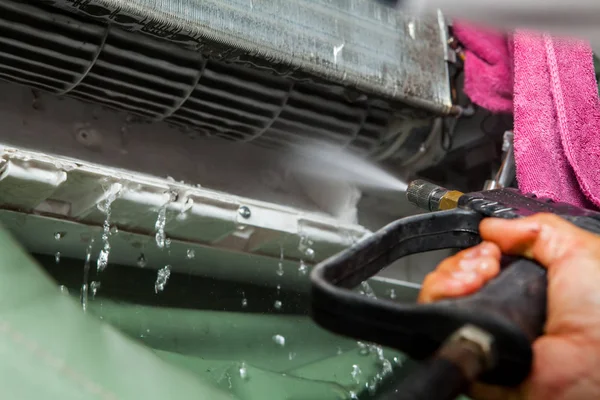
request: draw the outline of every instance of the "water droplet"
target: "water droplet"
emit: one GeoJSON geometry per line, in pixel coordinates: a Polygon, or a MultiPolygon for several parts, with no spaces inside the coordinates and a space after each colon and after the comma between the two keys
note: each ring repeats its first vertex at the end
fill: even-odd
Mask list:
{"type": "Polygon", "coordinates": [[[296,357],[296,353],[292,352],[291,351],[288,355],[288,359],[291,361],[292,360],[296,357]]]}
{"type": "Polygon", "coordinates": [[[120,192],[120,188],[113,193],[112,193],[107,196],[107,198],[97,204],[97,208],[104,214],[108,216],[110,215],[111,210],[111,206],[118,196],[120,192]]]}
{"type": "Polygon", "coordinates": [[[365,343],[358,341],[357,344],[359,348],[359,354],[363,356],[369,355],[370,351],[368,347],[365,343]]]}
{"type": "Polygon", "coordinates": [[[340,346],[339,348],[338,346],[337,351],[337,355],[339,355],[343,354],[343,351],[340,346]]]}
{"type": "Polygon", "coordinates": [[[66,232],[55,232],[54,235],[54,239],[58,241],[59,241],[66,236],[66,232]]]}
{"type": "Polygon", "coordinates": [[[283,263],[284,257],[284,253],[283,246],[280,246],[280,258],[278,264],[278,266],[276,270],[276,274],[279,276],[283,276],[284,274],[283,263]]]}
{"type": "Polygon", "coordinates": [[[113,235],[119,233],[119,230],[117,226],[115,225],[113,226],[112,226],[110,230],[110,234],[113,235]]]}
{"type": "Polygon", "coordinates": [[[272,337],[273,341],[278,345],[284,347],[285,345],[285,337],[281,335],[277,334],[272,337]]]}
{"type": "Polygon", "coordinates": [[[143,253],[138,257],[137,261],[137,265],[142,268],[146,267],[147,265],[147,261],[144,254],[143,253]]]}
{"type": "Polygon", "coordinates": [[[155,239],[158,248],[162,250],[165,246],[166,238],[165,230],[166,220],[166,210],[167,204],[160,208],[155,225],[155,232],[156,230],[155,239]]]}
{"type": "Polygon", "coordinates": [[[352,370],[351,375],[355,383],[360,383],[360,379],[359,377],[362,373],[362,372],[359,366],[355,364],[355,365],[352,366],[352,370]]]}
{"type": "Polygon", "coordinates": [[[83,271],[83,281],[81,289],[80,297],[80,301],[82,306],[83,311],[86,312],[88,303],[88,295],[89,297],[88,290],[89,273],[91,266],[91,256],[93,249],[94,240],[95,239],[91,238],[87,247],[86,252],[83,271]]]}
{"type": "Polygon", "coordinates": [[[103,224],[103,230],[102,237],[103,247],[100,252],[98,257],[97,264],[97,271],[102,272],[106,268],[108,264],[108,260],[111,247],[110,248],[109,238],[111,233],[110,230],[111,229],[110,224],[111,208],[112,204],[116,199],[120,191],[116,191],[116,192],[108,196],[105,200],[101,202],[97,205],[98,209],[104,213],[106,217],[103,224]]]}
{"type": "Polygon", "coordinates": [[[275,309],[280,310],[282,307],[282,302],[280,300],[276,300],[274,303],[274,305],[275,309]]]}
{"type": "Polygon", "coordinates": [[[388,292],[388,297],[391,299],[396,299],[397,297],[397,295],[395,289],[390,289],[388,292]]]}
{"type": "Polygon", "coordinates": [[[378,359],[379,360],[383,362],[385,360],[383,352],[383,348],[380,346],[373,345],[375,351],[377,355],[378,359]]]}
{"type": "Polygon", "coordinates": [[[185,203],[184,208],[183,206],[182,212],[184,212],[184,213],[188,211],[193,207],[194,203],[194,202],[193,198],[188,198],[185,203]]]}
{"type": "Polygon", "coordinates": [[[55,261],[58,265],[59,262],[60,264],[61,254],[60,252],[56,252],[55,255],[55,261]]]}
{"type": "Polygon", "coordinates": [[[343,49],[345,45],[345,43],[343,43],[341,44],[333,47],[334,64],[337,64],[338,57],[340,53],[343,49]]]}
{"type": "Polygon", "coordinates": [[[97,261],[97,272],[101,272],[107,267],[108,263],[108,259],[110,251],[110,246],[107,241],[106,243],[105,241],[105,246],[100,252],[97,261]]]}
{"type": "Polygon", "coordinates": [[[315,252],[314,250],[311,246],[314,244],[312,240],[310,240],[305,236],[301,236],[299,244],[297,249],[309,259],[313,260],[315,256],[315,252]]]}
{"type": "Polygon", "coordinates": [[[350,398],[352,400],[358,400],[359,398],[356,392],[352,391],[349,392],[350,398]]]}
{"type": "Polygon", "coordinates": [[[97,281],[92,281],[90,285],[90,287],[92,294],[92,298],[95,298],[96,295],[98,290],[101,286],[101,282],[97,281]]]}
{"type": "Polygon", "coordinates": [[[365,295],[370,298],[377,298],[374,291],[373,290],[367,281],[363,281],[361,284],[362,289],[363,287],[364,293],[365,295]]]}
{"type": "Polygon", "coordinates": [[[242,362],[239,369],[239,373],[242,380],[247,380],[248,378],[248,371],[245,362],[242,362]]]}
{"type": "Polygon", "coordinates": [[[276,272],[276,273],[278,276],[282,276],[284,275],[284,271],[282,263],[280,262],[278,265],[276,272]]]}
{"type": "Polygon", "coordinates": [[[166,238],[165,241],[165,246],[166,248],[170,248],[172,241],[170,238],[166,238]]]}
{"type": "Polygon", "coordinates": [[[399,356],[401,357],[395,356],[397,357],[393,357],[393,363],[398,366],[400,367],[403,366],[404,363],[406,359],[406,357],[399,356]]]}
{"type": "Polygon", "coordinates": [[[168,192],[169,198],[168,204],[169,203],[178,201],[179,195],[175,190],[174,192],[173,190],[168,192]]]}
{"type": "Polygon", "coordinates": [[[195,257],[195,250],[191,249],[188,249],[187,252],[187,258],[190,259],[194,259],[195,257]]]}
{"type": "Polygon", "coordinates": [[[64,285],[60,285],[59,287],[61,294],[65,295],[69,295],[69,289],[64,285]]]}
{"type": "Polygon", "coordinates": [[[385,359],[382,362],[382,372],[381,372],[384,377],[393,372],[393,369],[392,364],[389,360],[385,359]]]}
{"type": "Polygon", "coordinates": [[[245,298],[243,298],[242,301],[242,307],[245,308],[248,306],[248,300],[245,298]]]}
{"type": "Polygon", "coordinates": [[[155,284],[155,292],[158,293],[163,291],[167,283],[171,273],[171,267],[168,265],[158,270],[157,277],[155,284]]]}
{"type": "Polygon", "coordinates": [[[379,380],[379,376],[377,373],[373,379],[366,383],[366,387],[371,395],[373,395],[376,393],[378,380],[379,380]]]}
{"type": "Polygon", "coordinates": [[[300,276],[304,276],[307,275],[308,271],[308,267],[302,259],[300,262],[300,264],[298,269],[298,273],[300,276]]]}

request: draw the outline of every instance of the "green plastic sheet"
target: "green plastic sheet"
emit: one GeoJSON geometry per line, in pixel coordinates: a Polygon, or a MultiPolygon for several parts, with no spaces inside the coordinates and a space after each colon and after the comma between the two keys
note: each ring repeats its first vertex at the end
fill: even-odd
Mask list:
{"type": "MultiPolygon", "coordinates": [[[[0,389],[0,397],[8,399],[191,399],[238,399],[242,400],[327,399],[371,398],[376,392],[367,390],[380,384],[384,364],[376,351],[367,351],[352,340],[339,337],[319,328],[306,316],[200,310],[145,306],[98,297],[90,301],[87,313],[83,312],[77,294],[66,296],[57,283],[5,231],[0,228],[0,248],[3,256],[0,261],[0,375],[3,379],[0,389]]],[[[385,349],[385,359],[398,370],[409,369],[401,354],[385,349]]]]}

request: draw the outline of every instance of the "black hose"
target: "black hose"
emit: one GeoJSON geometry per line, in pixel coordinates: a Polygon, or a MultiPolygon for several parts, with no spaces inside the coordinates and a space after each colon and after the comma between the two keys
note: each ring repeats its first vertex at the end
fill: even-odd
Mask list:
{"type": "Polygon", "coordinates": [[[479,347],[471,342],[458,341],[448,343],[433,359],[418,366],[415,371],[396,384],[391,386],[379,396],[376,400],[453,400],[465,392],[483,371],[485,364],[479,347]]]}

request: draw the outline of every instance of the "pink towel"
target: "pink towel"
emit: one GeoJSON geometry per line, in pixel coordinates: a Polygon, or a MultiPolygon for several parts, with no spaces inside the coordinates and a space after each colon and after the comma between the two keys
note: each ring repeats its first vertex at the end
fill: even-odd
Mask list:
{"type": "Polygon", "coordinates": [[[474,103],[491,111],[504,113],[512,112],[512,97],[513,89],[511,40],[507,40],[506,36],[494,31],[465,23],[454,23],[453,28],[453,35],[464,45],[466,57],[464,65],[465,73],[464,91],[474,103]]]}
{"type": "MultiPolygon", "coordinates": [[[[600,104],[590,45],[581,41],[554,38],[548,35],[518,30],[514,36],[514,88],[513,92],[515,157],[519,187],[522,191],[589,208],[600,208],[600,104]]],[[[464,31],[459,28],[457,36],[470,51],[467,57],[480,58],[476,63],[472,61],[470,71],[465,62],[465,75],[472,74],[471,82],[479,82],[468,87],[467,93],[474,102],[493,111],[501,111],[498,106],[509,100],[503,91],[498,90],[497,80],[505,78],[510,66],[498,67],[502,62],[482,63],[492,51],[488,49],[492,35],[502,55],[507,47],[500,42],[496,34],[483,31],[464,31]],[[482,77],[489,76],[491,72],[496,73],[486,88],[482,77]],[[470,35],[468,40],[458,35],[466,33],[470,35]],[[478,42],[479,46],[473,46],[473,42],[478,42]]],[[[510,65],[512,60],[508,56],[505,61],[510,65]]]]}
{"type": "Polygon", "coordinates": [[[600,206],[600,125],[598,95],[591,48],[582,41],[558,39],[545,35],[528,32],[517,32],[515,36],[515,79],[514,92],[515,156],[519,186],[522,191],[533,193],[584,207],[600,206]]]}

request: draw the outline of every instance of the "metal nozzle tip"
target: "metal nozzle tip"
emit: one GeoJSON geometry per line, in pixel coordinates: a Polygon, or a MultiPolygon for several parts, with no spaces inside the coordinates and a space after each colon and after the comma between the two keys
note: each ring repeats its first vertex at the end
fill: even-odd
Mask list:
{"type": "Polygon", "coordinates": [[[435,206],[432,209],[432,204],[431,200],[434,194],[438,193],[441,191],[445,191],[447,190],[439,186],[423,180],[416,180],[411,182],[408,186],[407,193],[407,198],[409,202],[418,207],[422,209],[430,211],[434,211],[435,206]]]}

